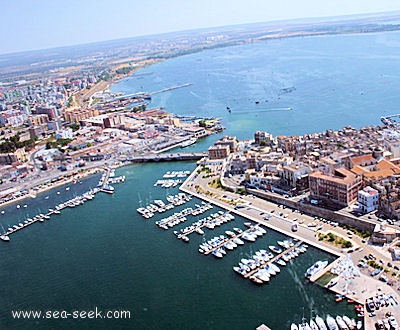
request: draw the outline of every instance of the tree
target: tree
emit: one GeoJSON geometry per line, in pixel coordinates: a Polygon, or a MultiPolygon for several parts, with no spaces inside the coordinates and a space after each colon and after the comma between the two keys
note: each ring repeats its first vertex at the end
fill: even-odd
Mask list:
{"type": "Polygon", "coordinates": [[[76,123],[72,123],[67,126],[73,130],[73,132],[74,132],[78,130],[79,130],[80,126],[80,125],[76,123]]]}

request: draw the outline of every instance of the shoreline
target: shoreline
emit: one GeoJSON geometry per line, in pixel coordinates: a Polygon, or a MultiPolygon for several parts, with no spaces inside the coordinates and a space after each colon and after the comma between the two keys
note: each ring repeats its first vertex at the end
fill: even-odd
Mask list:
{"type": "MultiPolygon", "coordinates": [[[[355,241],[360,238],[349,239],[353,244],[353,249],[342,249],[338,247],[332,247],[318,240],[317,231],[308,227],[305,223],[299,224],[299,228],[297,232],[292,232],[290,229],[293,222],[283,217],[277,217],[276,212],[266,221],[259,211],[267,212],[277,206],[270,202],[253,196],[252,202],[247,203],[245,207],[238,209],[227,201],[214,196],[217,192],[222,195],[238,200],[243,200],[243,196],[238,195],[232,192],[224,191],[220,191],[216,188],[208,187],[209,194],[196,190],[202,188],[200,184],[202,173],[198,174],[197,171],[202,166],[198,166],[182,184],[179,189],[184,192],[236,214],[244,218],[260,224],[270,229],[284,234],[290,237],[295,238],[336,257],[328,266],[312,277],[310,281],[324,289],[329,290],[333,295],[336,294],[345,297],[345,300],[351,300],[364,306],[365,314],[361,319],[364,325],[364,329],[369,330],[374,329],[376,319],[372,316],[369,316],[365,308],[367,299],[374,297],[381,293],[390,294],[399,299],[400,297],[399,292],[392,286],[387,286],[376,278],[362,272],[357,266],[357,260],[362,254],[362,245],[355,241]],[[331,273],[337,280],[336,284],[329,287],[317,282],[326,274],[331,274],[330,270],[336,267],[340,269],[338,273],[331,273]],[[349,257],[355,269],[359,271],[359,275],[355,272],[351,276],[345,273],[343,265],[348,257],[349,257]],[[256,215],[249,214],[253,209],[257,211],[256,215]],[[304,235],[312,233],[311,237],[308,238],[304,235]],[[260,205],[265,205],[256,207],[255,204],[260,205]],[[355,251],[350,254],[350,250],[355,251]]],[[[324,232],[332,231],[340,235],[334,228],[326,228],[324,232]]],[[[400,306],[395,307],[400,313],[400,306]]]]}
{"type": "MultiPolygon", "coordinates": [[[[81,179],[86,178],[95,174],[103,169],[100,167],[94,167],[79,173],[76,175],[72,175],[68,177],[64,177],[63,179],[52,182],[52,179],[44,178],[42,182],[23,189],[27,189],[27,193],[23,195],[7,201],[0,203],[0,208],[10,205],[29,198],[36,198],[40,194],[58,187],[60,187],[73,182],[81,179]],[[48,181],[48,183],[44,183],[48,181]]],[[[18,190],[21,191],[22,189],[18,190]]]]}

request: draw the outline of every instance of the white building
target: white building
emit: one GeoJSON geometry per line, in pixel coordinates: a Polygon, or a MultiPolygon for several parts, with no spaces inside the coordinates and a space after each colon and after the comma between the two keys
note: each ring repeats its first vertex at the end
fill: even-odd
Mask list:
{"type": "Polygon", "coordinates": [[[73,139],[73,132],[71,128],[65,128],[67,129],[60,130],[56,132],[56,139],[61,139],[59,138],[66,139],[73,139]]]}
{"type": "Polygon", "coordinates": [[[367,213],[371,212],[377,209],[378,207],[379,194],[377,190],[368,186],[358,192],[358,200],[359,206],[361,210],[367,213]]]}

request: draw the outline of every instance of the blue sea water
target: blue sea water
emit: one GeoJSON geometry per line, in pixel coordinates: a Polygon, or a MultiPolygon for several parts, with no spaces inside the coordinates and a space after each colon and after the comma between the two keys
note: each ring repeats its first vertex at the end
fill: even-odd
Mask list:
{"type": "Polygon", "coordinates": [[[376,125],[380,123],[380,116],[398,113],[400,101],[400,73],[397,69],[400,64],[400,32],[395,32],[384,33],[307,37],[272,40],[264,43],[259,43],[209,50],[168,60],[141,70],[140,73],[153,73],[145,76],[132,77],[114,85],[111,90],[125,92],[154,91],[186,83],[193,83],[188,87],[154,95],[150,106],[164,106],[168,112],[189,115],[223,117],[223,124],[227,129],[225,134],[234,135],[241,139],[251,139],[255,130],[263,130],[278,135],[294,135],[317,132],[329,129],[340,129],[347,125],[358,128],[369,125],[376,125]],[[227,107],[231,107],[231,113],[227,112],[227,107]]]}
{"type": "MultiPolygon", "coordinates": [[[[51,328],[176,329],[253,329],[264,322],[272,329],[288,329],[291,322],[300,322],[303,315],[345,314],[355,316],[352,307],[345,303],[335,303],[333,294],[304,280],[304,271],[316,260],[334,258],[321,251],[313,248],[286,267],[267,285],[257,286],[233,272],[232,267],[242,258],[283,238],[282,234],[270,231],[256,242],[239,248],[220,260],[199,254],[197,248],[203,237],[192,234],[188,245],[176,239],[172,232],[159,229],[154,222],[166,214],[145,220],[136,212],[136,208],[152,200],[177,192],[177,188],[167,190],[152,186],[168,170],[194,170],[196,164],[185,162],[132,165],[118,169],[117,175],[126,175],[126,182],[115,186],[116,191],[113,195],[97,194],[94,200],[73,209],[67,209],[43,223],[37,223],[11,236],[11,242],[0,244],[1,267],[0,272],[0,328],[13,329],[51,328]],[[130,320],[56,319],[12,319],[10,310],[90,310],[96,308],[103,310],[130,310],[130,320]]],[[[192,86],[154,95],[151,106],[164,106],[172,113],[221,117],[227,129],[224,134],[235,135],[240,139],[251,138],[255,130],[266,130],[276,135],[314,132],[351,125],[355,127],[378,124],[380,115],[398,112],[400,83],[398,70],[400,59],[400,33],[383,33],[376,34],[284,39],[263,43],[211,50],[168,60],[143,70],[152,74],[128,79],[113,86],[113,90],[126,92],[153,91],[189,82],[192,86]]],[[[6,228],[96,186],[99,176],[94,176],[80,183],[58,188],[28,200],[1,209],[0,224],[6,228]]],[[[235,226],[243,227],[244,219],[237,217],[235,221],[204,235],[209,239],[235,226]]],[[[213,136],[190,148],[204,150],[219,136],[213,136]]],[[[191,219],[176,228],[181,228],[196,219],[191,219]]],[[[188,205],[194,205],[199,200],[192,200],[188,205]]]]}

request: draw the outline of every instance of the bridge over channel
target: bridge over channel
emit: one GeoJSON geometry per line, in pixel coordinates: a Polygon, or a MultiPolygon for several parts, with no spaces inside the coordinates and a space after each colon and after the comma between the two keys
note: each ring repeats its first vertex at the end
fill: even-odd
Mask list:
{"type": "Polygon", "coordinates": [[[154,162],[177,161],[199,160],[208,155],[208,152],[191,152],[189,153],[185,152],[180,153],[167,153],[153,154],[135,155],[131,155],[124,157],[120,157],[119,160],[123,162],[139,163],[146,162],[154,162]]]}

